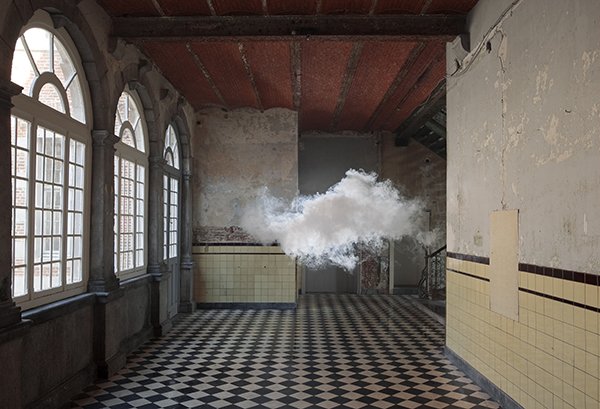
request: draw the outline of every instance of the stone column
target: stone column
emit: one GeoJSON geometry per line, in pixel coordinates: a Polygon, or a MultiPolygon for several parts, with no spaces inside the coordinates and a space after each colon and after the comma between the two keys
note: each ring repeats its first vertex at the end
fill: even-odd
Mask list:
{"type": "Polygon", "coordinates": [[[193,312],[195,308],[195,303],[193,297],[193,267],[194,265],[192,257],[192,200],[191,173],[189,166],[185,166],[182,176],[182,197],[181,201],[183,208],[181,220],[180,224],[181,228],[181,256],[180,275],[181,279],[180,288],[180,297],[179,312],[193,312]]]}
{"type": "Polygon", "coordinates": [[[22,87],[5,80],[0,80],[0,185],[5,192],[0,197],[0,209],[4,209],[0,213],[0,325],[0,329],[14,325],[21,321],[20,308],[16,306],[13,300],[11,287],[12,277],[11,269],[12,261],[12,239],[11,235],[12,197],[11,193],[7,193],[11,185],[11,129],[10,118],[12,105],[11,98],[21,93],[22,87]]]}
{"type": "Polygon", "coordinates": [[[165,160],[161,157],[149,157],[149,164],[148,207],[148,236],[148,266],[147,270],[149,274],[158,275],[162,274],[163,246],[163,177],[165,160]]]}
{"type": "Polygon", "coordinates": [[[90,274],[87,291],[101,293],[109,293],[119,288],[119,279],[115,276],[114,255],[114,168],[115,143],[119,140],[112,131],[102,130],[93,130],[92,135],[93,142],[92,151],[92,181],[91,204],[90,274]]]}
{"type": "MultiPolygon", "coordinates": [[[[163,221],[163,180],[165,160],[159,156],[154,156],[149,158],[149,168],[148,207],[147,222],[148,230],[148,264],[147,271],[153,278],[151,285],[151,305],[150,314],[155,336],[162,336],[171,328],[168,322],[168,283],[169,273],[163,260],[163,234],[164,230],[163,221]]],[[[150,149],[150,151],[160,151],[157,149],[150,149]]]]}

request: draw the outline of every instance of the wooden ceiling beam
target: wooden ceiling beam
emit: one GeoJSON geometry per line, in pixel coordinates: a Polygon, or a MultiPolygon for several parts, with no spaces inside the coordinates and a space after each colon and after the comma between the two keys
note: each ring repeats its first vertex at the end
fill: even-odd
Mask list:
{"type": "Polygon", "coordinates": [[[112,36],[138,41],[149,40],[220,41],[260,40],[273,39],[299,39],[322,38],[330,40],[357,41],[364,40],[423,41],[431,40],[444,41],[452,41],[456,36],[466,32],[466,17],[462,15],[318,15],[314,16],[231,16],[157,17],[117,17],[113,19],[112,36]]]}

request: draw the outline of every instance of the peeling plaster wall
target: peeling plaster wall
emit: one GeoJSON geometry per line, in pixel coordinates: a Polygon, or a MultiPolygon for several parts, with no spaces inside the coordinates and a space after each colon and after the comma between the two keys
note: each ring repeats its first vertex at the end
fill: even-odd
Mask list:
{"type": "Polygon", "coordinates": [[[512,399],[524,407],[600,408],[600,329],[600,251],[600,87],[600,9],[596,1],[480,0],[469,16],[472,50],[467,54],[456,41],[448,46],[448,120],[447,229],[448,251],[447,347],[499,389],[501,399],[512,399]],[[518,210],[517,226],[490,227],[491,215],[504,210],[518,210]],[[490,301],[494,297],[515,300],[517,316],[495,309],[490,301]],[[517,254],[514,261],[505,266],[490,254],[494,247],[517,254]],[[518,276],[518,285],[506,290],[489,287],[506,283],[518,276]],[[511,231],[518,231],[515,243],[510,243],[501,230],[511,231]]]}
{"type": "MultiPolygon", "coordinates": [[[[600,254],[597,250],[600,243],[600,213],[596,210],[600,200],[600,166],[600,98],[600,45],[597,40],[600,30],[600,9],[593,1],[552,2],[552,7],[541,1],[522,1],[490,39],[491,52],[484,48],[470,67],[449,77],[448,84],[448,131],[449,135],[448,212],[449,225],[448,240],[453,251],[484,256],[489,254],[489,236],[488,215],[491,210],[516,208],[520,210],[520,260],[527,263],[556,266],[581,271],[600,271],[600,254]]],[[[480,16],[493,2],[484,1],[473,13],[480,16]]]]}
{"type": "Polygon", "coordinates": [[[274,196],[290,200],[297,194],[298,186],[297,113],[286,109],[276,108],[262,112],[251,109],[242,109],[226,112],[220,109],[208,109],[198,112],[193,155],[196,174],[193,187],[194,205],[194,242],[252,242],[252,238],[238,228],[244,207],[248,203],[255,198],[259,189],[267,187],[274,196]]]}

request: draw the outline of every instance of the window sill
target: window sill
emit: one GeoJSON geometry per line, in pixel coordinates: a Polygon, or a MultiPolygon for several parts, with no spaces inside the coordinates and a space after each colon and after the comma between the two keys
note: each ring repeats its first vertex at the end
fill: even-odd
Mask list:
{"type": "Polygon", "coordinates": [[[91,293],[86,293],[53,302],[37,307],[33,308],[22,313],[22,319],[31,320],[34,325],[40,324],[65,315],[77,310],[87,305],[93,305],[96,298],[95,294],[91,293]]]}

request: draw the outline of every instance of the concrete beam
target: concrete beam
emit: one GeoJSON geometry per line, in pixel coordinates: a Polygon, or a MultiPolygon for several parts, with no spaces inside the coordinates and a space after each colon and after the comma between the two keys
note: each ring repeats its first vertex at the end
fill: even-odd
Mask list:
{"type": "Polygon", "coordinates": [[[113,19],[112,36],[133,40],[237,41],[245,40],[290,39],[322,37],[329,40],[357,41],[365,40],[422,41],[432,40],[451,41],[457,36],[466,32],[466,17],[462,15],[316,15],[312,16],[219,16],[167,17],[117,17],[113,19]]]}

